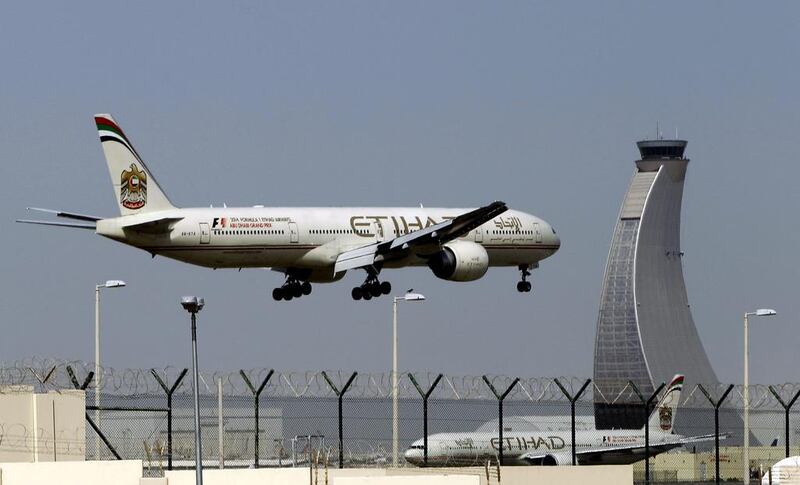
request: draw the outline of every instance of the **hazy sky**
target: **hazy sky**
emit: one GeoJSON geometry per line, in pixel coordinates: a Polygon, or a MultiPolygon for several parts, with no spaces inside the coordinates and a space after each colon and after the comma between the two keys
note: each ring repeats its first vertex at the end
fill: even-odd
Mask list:
{"type": "Polygon", "coordinates": [[[338,369],[382,372],[390,366],[391,300],[353,302],[348,293],[364,276],[355,272],[336,284],[315,286],[313,296],[289,303],[275,303],[269,294],[283,277],[264,270],[207,270],[149,255],[84,231],[16,225],[28,205],[115,216],[114,194],[91,115],[100,111],[113,113],[174,202],[180,206],[237,205],[380,205],[475,206],[499,199],[553,223],[562,239],[562,249],[535,271],[533,294],[516,293],[516,269],[492,269],[483,279],[468,285],[437,280],[426,268],[387,272],[397,292],[412,287],[428,296],[428,302],[400,307],[400,367],[460,374],[591,375],[594,334],[605,261],[617,213],[637,157],[634,141],[655,135],[657,121],[665,134],[688,138],[689,170],[684,200],[683,249],[689,298],[702,339],[721,380],[741,382],[742,312],[765,306],[777,308],[779,317],[752,322],[752,381],[800,381],[798,315],[800,172],[800,8],[795,2],[317,2],[11,2],[0,14],[0,213],[3,224],[0,266],[0,362],[35,356],[93,360],[93,286],[109,277],[127,280],[129,287],[103,293],[103,362],[116,367],[187,365],[190,357],[188,318],[177,302],[184,293],[205,296],[208,306],[200,315],[200,364],[207,369],[266,367],[296,370],[338,369]]]}

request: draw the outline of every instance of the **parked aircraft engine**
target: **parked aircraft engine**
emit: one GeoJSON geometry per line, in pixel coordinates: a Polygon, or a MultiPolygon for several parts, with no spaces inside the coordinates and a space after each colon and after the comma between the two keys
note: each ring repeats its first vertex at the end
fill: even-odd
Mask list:
{"type": "Polygon", "coordinates": [[[445,244],[442,250],[431,257],[428,261],[428,265],[437,277],[448,281],[471,281],[479,279],[487,272],[489,261],[488,255],[484,247],[473,242],[456,240],[445,244]]]}
{"type": "Polygon", "coordinates": [[[571,453],[553,453],[546,455],[540,459],[532,462],[533,465],[548,466],[572,466],[572,458],[571,453]]]}

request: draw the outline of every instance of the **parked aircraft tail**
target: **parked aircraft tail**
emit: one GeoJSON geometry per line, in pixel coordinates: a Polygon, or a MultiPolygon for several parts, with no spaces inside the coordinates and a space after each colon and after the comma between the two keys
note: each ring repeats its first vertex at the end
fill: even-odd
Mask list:
{"type": "Polygon", "coordinates": [[[648,426],[652,429],[659,429],[665,433],[669,433],[673,432],[673,426],[684,380],[684,375],[679,374],[674,376],[667,387],[663,396],[658,403],[648,421],[648,426]]]}
{"type": "Polygon", "coordinates": [[[95,120],[111,178],[121,215],[127,215],[173,209],[174,207],[156,181],[152,173],[138,154],[129,140],[119,126],[109,114],[96,114],[95,120]]]}

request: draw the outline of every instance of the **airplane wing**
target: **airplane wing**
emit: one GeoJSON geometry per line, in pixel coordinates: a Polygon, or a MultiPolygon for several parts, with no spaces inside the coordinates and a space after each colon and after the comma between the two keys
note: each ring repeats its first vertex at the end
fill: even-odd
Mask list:
{"type": "Polygon", "coordinates": [[[509,210],[504,202],[496,201],[488,205],[460,215],[452,219],[388,240],[363,246],[343,252],[338,256],[334,267],[335,273],[351,269],[367,267],[386,260],[404,256],[414,248],[429,245],[440,245],[462,236],[495,217],[509,210]]]}
{"type": "MultiPolygon", "coordinates": [[[[590,463],[599,462],[603,455],[635,455],[644,458],[645,452],[645,448],[643,444],[634,444],[636,445],[611,446],[589,449],[580,450],[576,451],[576,456],[580,463],[590,463]]],[[[651,443],[649,447],[651,456],[688,444],[715,440],[715,434],[707,434],[698,436],[679,438],[651,443]]],[[[542,459],[549,455],[550,453],[539,452],[522,454],[518,459],[534,464],[540,463],[542,459]]],[[[729,436],[726,434],[721,434],[719,439],[724,439],[729,436]]]]}

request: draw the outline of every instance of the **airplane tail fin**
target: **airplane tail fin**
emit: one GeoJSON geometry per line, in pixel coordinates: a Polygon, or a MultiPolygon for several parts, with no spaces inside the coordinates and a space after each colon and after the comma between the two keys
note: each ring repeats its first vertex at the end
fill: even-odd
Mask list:
{"type": "Polygon", "coordinates": [[[648,426],[652,429],[659,429],[665,433],[669,433],[673,432],[673,427],[684,379],[684,375],[676,374],[667,387],[663,396],[655,408],[653,414],[649,417],[648,426]]]}
{"type": "Polygon", "coordinates": [[[136,151],[131,143],[119,126],[109,114],[96,114],[95,120],[121,215],[127,215],[171,209],[174,207],[156,181],[152,174],[136,151]]]}

